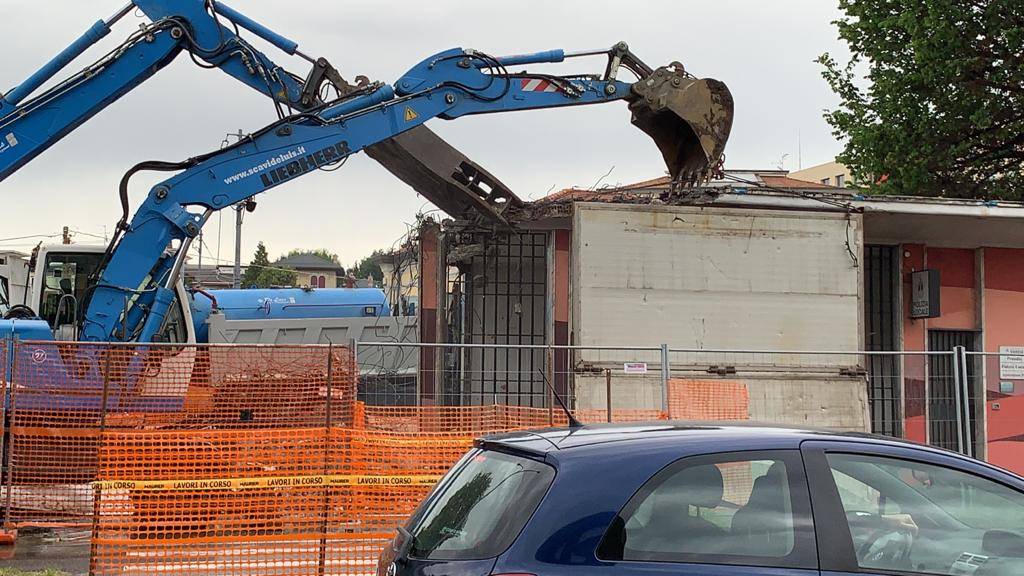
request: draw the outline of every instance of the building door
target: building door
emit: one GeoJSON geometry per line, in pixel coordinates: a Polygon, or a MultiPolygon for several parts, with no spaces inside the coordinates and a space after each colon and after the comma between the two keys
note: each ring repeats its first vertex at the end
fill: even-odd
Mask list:
{"type": "MultiPolygon", "coordinates": [[[[956,366],[952,354],[929,355],[927,406],[928,410],[929,443],[935,446],[959,452],[958,437],[958,403],[956,366]]],[[[929,330],[928,337],[928,351],[933,352],[952,352],[955,347],[962,346],[968,351],[977,351],[977,333],[973,331],[929,330]]],[[[977,370],[973,362],[967,362],[967,383],[966,390],[972,391],[976,389],[977,370]]],[[[977,439],[977,423],[973,417],[975,413],[975,394],[968,394],[969,412],[971,416],[971,439],[977,439]]]]}
{"type": "Polygon", "coordinates": [[[446,349],[444,393],[439,403],[469,405],[506,404],[537,407],[546,406],[548,396],[545,381],[546,352],[541,348],[520,348],[521,345],[544,345],[547,340],[547,232],[527,232],[499,234],[488,232],[464,232],[449,249],[448,262],[455,264],[459,272],[458,278],[449,295],[448,331],[451,342],[465,344],[484,344],[484,347],[446,349]]]}
{"type": "MultiPolygon", "coordinates": [[[[865,349],[869,351],[900,351],[900,319],[898,310],[899,280],[899,246],[867,245],[865,249],[864,292],[864,311],[865,349]]],[[[894,355],[870,356],[865,359],[868,379],[868,395],[873,433],[902,437],[901,394],[901,357],[894,355]]]]}

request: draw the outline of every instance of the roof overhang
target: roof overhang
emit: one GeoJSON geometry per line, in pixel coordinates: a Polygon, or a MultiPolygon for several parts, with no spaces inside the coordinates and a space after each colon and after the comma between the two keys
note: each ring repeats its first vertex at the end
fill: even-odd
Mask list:
{"type": "Polygon", "coordinates": [[[919,243],[935,246],[949,246],[965,248],[989,247],[1024,247],[1024,204],[1009,202],[990,202],[967,200],[897,197],[871,198],[841,194],[819,194],[749,191],[725,193],[715,199],[714,205],[737,207],[843,212],[852,209],[863,213],[865,242],[882,244],[919,243]]]}

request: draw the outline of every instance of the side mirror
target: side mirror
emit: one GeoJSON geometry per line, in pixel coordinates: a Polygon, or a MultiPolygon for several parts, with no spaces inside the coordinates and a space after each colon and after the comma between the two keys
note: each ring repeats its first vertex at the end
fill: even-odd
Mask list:
{"type": "Polygon", "coordinates": [[[1002,530],[990,530],[985,532],[982,543],[982,547],[984,551],[998,557],[1009,558],[1024,558],[1024,537],[1016,533],[1002,530]]]}

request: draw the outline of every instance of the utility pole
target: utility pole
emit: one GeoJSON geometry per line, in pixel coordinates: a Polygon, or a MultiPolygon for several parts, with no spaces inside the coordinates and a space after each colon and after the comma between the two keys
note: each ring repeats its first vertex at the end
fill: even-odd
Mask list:
{"type": "Polygon", "coordinates": [[[242,231],[243,213],[245,209],[245,202],[233,206],[236,213],[235,248],[235,254],[233,276],[233,288],[237,289],[241,287],[241,245],[242,231]]]}
{"type": "MultiPolygon", "coordinates": [[[[235,248],[235,252],[232,287],[236,289],[241,288],[241,241],[243,214],[243,210],[247,210],[251,212],[255,207],[255,203],[250,200],[246,200],[233,206],[236,213],[235,248]]],[[[247,137],[241,128],[237,133],[227,133],[221,144],[221,149],[228,147],[232,144],[232,139],[240,141],[247,137]]],[[[201,261],[201,241],[200,243],[200,263],[201,261]]]]}
{"type": "Polygon", "coordinates": [[[202,270],[203,248],[203,233],[201,227],[198,236],[198,242],[199,240],[198,249],[198,269],[202,270]]]}
{"type": "Polygon", "coordinates": [[[802,170],[802,143],[801,132],[798,128],[798,170],[802,170]]]}

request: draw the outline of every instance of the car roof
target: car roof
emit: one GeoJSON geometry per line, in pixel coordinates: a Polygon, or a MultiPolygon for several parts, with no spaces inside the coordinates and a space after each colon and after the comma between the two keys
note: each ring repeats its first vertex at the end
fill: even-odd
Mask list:
{"type": "MultiPolygon", "coordinates": [[[[762,444],[766,442],[777,444],[777,448],[797,448],[801,442],[808,440],[845,440],[894,444],[917,447],[923,447],[915,443],[853,431],[845,432],[824,429],[787,427],[777,425],[741,422],[655,421],[623,424],[590,424],[575,428],[553,428],[510,432],[488,436],[478,440],[478,446],[538,454],[548,454],[608,443],[656,443],[700,442],[704,441],[736,443],[736,448],[742,448],[743,441],[755,438],[762,444]]],[[[724,450],[730,447],[723,445],[724,450]]]]}

